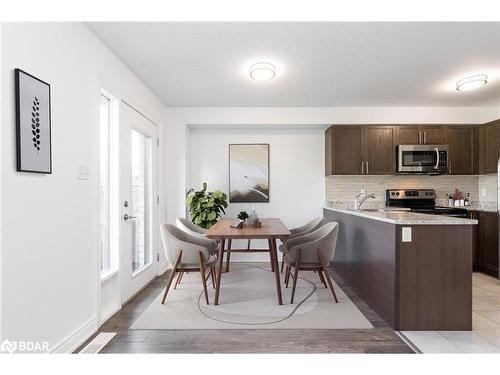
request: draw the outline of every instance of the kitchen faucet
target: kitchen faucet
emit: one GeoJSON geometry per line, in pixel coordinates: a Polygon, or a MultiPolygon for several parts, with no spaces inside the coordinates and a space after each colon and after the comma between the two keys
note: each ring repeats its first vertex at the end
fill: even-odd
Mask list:
{"type": "Polygon", "coordinates": [[[361,193],[357,195],[356,196],[354,199],[354,210],[359,210],[361,206],[367,199],[372,198],[376,198],[376,195],[374,194],[367,194],[361,193]],[[358,198],[362,196],[361,200],[358,198]]]}

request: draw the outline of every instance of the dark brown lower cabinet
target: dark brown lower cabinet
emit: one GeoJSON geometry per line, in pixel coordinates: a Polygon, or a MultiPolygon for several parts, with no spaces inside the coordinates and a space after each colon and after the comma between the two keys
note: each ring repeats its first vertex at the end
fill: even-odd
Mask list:
{"type": "Polygon", "coordinates": [[[473,256],[473,266],[475,271],[482,272],[498,278],[499,262],[498,231],[498,226],[499,222],[498,213],[494,212],[476,211],[472,211],[470,214],[470,218],[478,220],[478,224],[475,232],[473,256]]]}

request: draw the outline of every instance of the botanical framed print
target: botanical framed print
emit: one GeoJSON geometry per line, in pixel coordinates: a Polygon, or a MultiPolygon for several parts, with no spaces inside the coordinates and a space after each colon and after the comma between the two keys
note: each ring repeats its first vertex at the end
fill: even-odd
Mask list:
{"type": "Polygon", "coordinates": [[[17,171],[27,172],[44,173],[48,174],[52,173],[51,142],[51,118],[50,85],[43,81],[19,69],[15,69],[15,89],[16,111],[16,127],[17,171]]]}
{"type": "Polygon", "coordinates": [[[232,203],[269,203],[269,144],[229,144],[229,201],[232,203]]]}

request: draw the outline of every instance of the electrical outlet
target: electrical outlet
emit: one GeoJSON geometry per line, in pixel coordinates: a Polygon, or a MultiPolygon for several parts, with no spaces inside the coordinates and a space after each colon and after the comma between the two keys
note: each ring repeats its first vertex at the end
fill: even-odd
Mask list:
{"type": "Polygon", "coordinates": [[[402,230],[402,242],[412,242],[412,228],[410,227],[403,227],[402,230]]]}
{"type": "Polygon", "coordinates": [[[484,197],[487,195],[487,191],[486,188],[482,188],[481,191],[481,196],[484,197]]]}

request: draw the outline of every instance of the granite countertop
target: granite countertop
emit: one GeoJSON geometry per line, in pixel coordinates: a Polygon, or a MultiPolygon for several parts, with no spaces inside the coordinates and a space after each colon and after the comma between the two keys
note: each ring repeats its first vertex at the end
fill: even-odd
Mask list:
{"type": "Polygon", "coordinates": [[[384,210],[377,211],[373,210],[363,210],[357,211],[346,209],[335,208],[324,206],[324,208],[333,211],[370,219],[380,221],[401,225],[473,225],[478,223],[478,221],[470,219],[418,213],[406,211],[384,210]]]}

